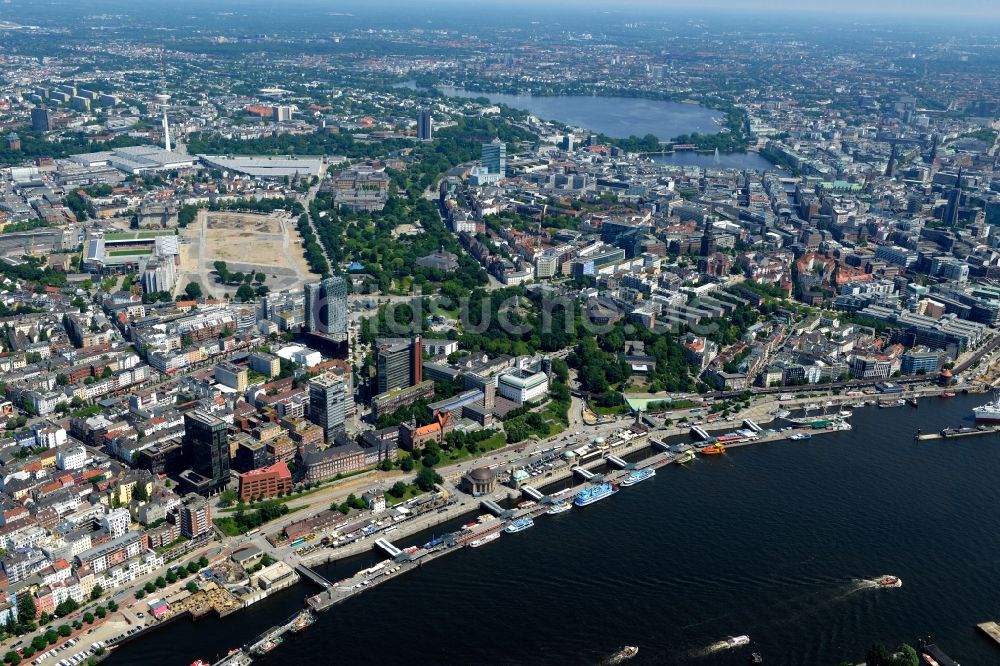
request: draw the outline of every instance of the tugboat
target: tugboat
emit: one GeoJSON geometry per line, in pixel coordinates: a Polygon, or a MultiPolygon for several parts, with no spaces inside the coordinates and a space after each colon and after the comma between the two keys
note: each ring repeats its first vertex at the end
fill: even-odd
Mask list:
{"type": "Polygon", "coordinates": [[[282,644],[284,640],[282,636],[277,636],[266,641],[255,650],[255,654],[262,656],[270,652],[282,644]]]}
{"type": "Polygon", "coordinates": [[[604,663],[610,665],[618,664],[635,656],[638,652],[639,648],[635,646],[624,646],[623,648],[607,659],[604,663]]]}
{"type": "Polygon", "coordinates": [[[308,609],[299,614],[294,623],[292,629],[293,632],[299,632],[312,625],[316,621],[316,617],[308,609]]]}

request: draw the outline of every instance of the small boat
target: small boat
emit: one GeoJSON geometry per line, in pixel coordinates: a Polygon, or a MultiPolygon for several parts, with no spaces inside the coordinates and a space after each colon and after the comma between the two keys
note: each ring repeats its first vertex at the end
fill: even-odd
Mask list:
{"type": "Polygon", "coordinates": [[[900,578],[892,575],[885,575],[876,579],[875,582],[880,588],[898,588],[902,586],[902,582],[900,578]]]}
{"type": "Polygon", "coordinates": [[[948,391],[940,394],[941,399],[942,398],[952,398],[956,397],[957,394],[954,392],[948,391]]]}
{"type": "Polygon", "coordinates": [[[758,653],[755,652],[751,654],[750,661],[751,664],[762,664],[763,660],[762,656],[758,653]]]}
{"type": "Polygon", "coordinates": [[[625,646],[620,650],[611,656],[603,663],[610,665],[618,664],[632,658],[637,655],[639,648],[635,646],[625,646]]]}
{"type": "Polygon", "coordinates": [[[699,452],[705,455],[720,455],[725,453],[725,446],[720,443],[716,442],[717,443],[699,449],[699,452]]]}
{"type": "Polygon", "coordinates": [[[562,500],[552,505],[552,507],[547,510],[545,514],[551,515],[555,515],[572,509],[572,505],[568,502],[564,500],[562,500]]]}
{"type": "Polygon", "coordinates": [[[913,397],[909,399],[908,404],[909,404],[914,407],[918,407],[919,405],[917,397],[913,397]]]}
{"type": "Polygon", "coordinates": [[[848,418],[852,416],[854,412],[847,410],[841,410],[843,411],[839,411],[838,416],[842,418],[848,418]]]}
{"type": "Polygon", "coordinates": [[[738,635],[740,636],[730,637],[726,639],[726,643],[728,647],[732,648],[740,646],[748,645],[750,642],[750,637],[747,635],[738,635]]]}
{"type": "Polygon", "coordinates": [[[492,542],[500,538],[501,535],[500,532],[493,532],[482,537],[475,539],[470,542],[470,547],[477,548],[492,542]]]}
{"type": "Polygon", "coordinates": [[[799,441],[808,440],[812,438],[811,434],[807,432],[802,432],[791,435],[790,439],[795,441],[799,441]]]}

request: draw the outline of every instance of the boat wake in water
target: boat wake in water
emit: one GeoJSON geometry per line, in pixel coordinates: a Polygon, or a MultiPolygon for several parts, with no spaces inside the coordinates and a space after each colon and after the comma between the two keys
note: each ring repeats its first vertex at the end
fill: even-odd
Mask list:
{"type": "MultiPolygon", "coordinates": [[[[803,616],[817,614],[832,605],[839,603],[861,591],[889,587],[897,587],[902,584],[895,576],[883,576],[878,578],[868,579],[856,579],[844,584],[837,585],[834,589],[818,590],[790,597],[780,606],[786,607],[787,611],[767,622],[753,627],[756,634],[767,633],[768,628],[774,628],[790,623],[800,623],[803,616]]],[[[705,646],[693,648],[682,653],[683,659],[694,659],[708,657],[735,647],[727,639],[705,646]]],[[[716,624],[729,614],[689,624],[685,630],[707,624],[716,624]]]]}
{"type": "Polygon", "coordinates": [[[749,645],[750,641],[750,637],[746,635],[739,635],[741,636],[730,637],[724,640],[713,643],[706,647],[692,650],[688,654],[688,658],[706,657],[724,651],[749,645]]]}

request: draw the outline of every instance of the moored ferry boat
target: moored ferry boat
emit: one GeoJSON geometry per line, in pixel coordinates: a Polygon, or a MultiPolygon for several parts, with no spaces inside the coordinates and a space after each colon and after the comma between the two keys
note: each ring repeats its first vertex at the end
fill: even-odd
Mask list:
{"type": "Polygon", "coordinates": [[[695,459],[695,454],[693,450],[686,450],[676,455],[674,462],[683,464],[691,461],[695,459]]]}
{"type": "Polygon", "coordinates": [[[726,641],[727,646],[731,648],[734,647],[748,645],[750,642],[750,637],[747,635],[739,635],[741,636],[729,637],[726,641]]]}
{"type": "Polygon", "coordinates": [[[699,452],[705,455],[719,455],[725,453],[725,446],[717,441],[716,443],[699,449],[699,452]]]}
{"type": "Polygon", "coordinates": [[[564,500],[560,500],[554,504],[545,512],[549,515],[555,515],[569,510],[573,507],[570,503],[564,500]]]}
{"type": "Polygon", "coordinates": [[[591,504],[606,498],[618,492],[618,486],[605,482],[590,488],[585,489],[579,492],[574,500],[574,504],[581,507],[591,504]]]}
{"type": "Polygon", "coordinates": [[[503,531],[507,533],[514,533],[519,532],[534,526],[533,520],[529,517],[524,517],[516,519],[506,526],[503,531]]]}
{"type": "Polygon", "coordinates": [[[648,468],[631,472],[626,478],[622,480],[621,485],[627,487],[648,479],[656,475],[655,469],[648,468]]]}
{"type": "Polygon", "coordinates": [[[492,542],[500,538],[501,535],[500,532],[493,532],[482,537],[472,540],[469,545],[473,548],[477,548],[492,542]]]}

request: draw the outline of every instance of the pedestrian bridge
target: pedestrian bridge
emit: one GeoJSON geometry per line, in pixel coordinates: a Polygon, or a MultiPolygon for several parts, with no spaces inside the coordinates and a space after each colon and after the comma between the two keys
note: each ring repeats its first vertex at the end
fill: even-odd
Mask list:
{"type": "Polygon", "coordinates": [[[608,462],[614,465],[619,468],[625,468],[628,464],[626,461],[617,456],[611,455],[606,458],[608,462]]]}
{"type": "Polygon", "coordinates": [[[492,500],[488,499],[482,499],[480,505],[481,507],[497,516],[502,516],[507,510],[492,500]]]}
{"type": "Polygon", "coordinates": [[[311,569],[302,564],[297,564],[294,569],[303,577],[324,588],[328,588],[333,585],[323,577],[311,569]]]}
{"type": "Polygon", "coordinates": [[[538,490],[531,486],[527,485],[522,487],[522,492],[529,497],[535,501],[539,501],[543,499],[545,495],[538,490]]]}
{"type": "Polygon", "coordinates": [[[402,551],[385,538],[379,538],[375,540],[375,545],[382,550],[392,558],[395,558],[402,553],[402,551]]]}
{"type": "Polygon", "coordinates": [[[745,419],[742,424],[749,429],[755,432],[760,433],[762,430],[761,426],[760,426],[750,419],[745,419]]]}
{"type": "Polygon", "coordinates": [[[670,451],[669,445],[664,442],[659,440],[651,439],[650,441],[653,448],[666,452],[670,451]]]}
{"type": "Polygon", "coordinates": [[[690,432],[696,437],[700,440],[705,441],[711,439],[710,435],[704,429],[699,426],[693,426],[690,432]]]}
{"type": "Polygon", "coordinates": [[[589,480],[596,476],[593,472],[581,467],[576,467],[573,471],[584,479],[589,480]]]}

